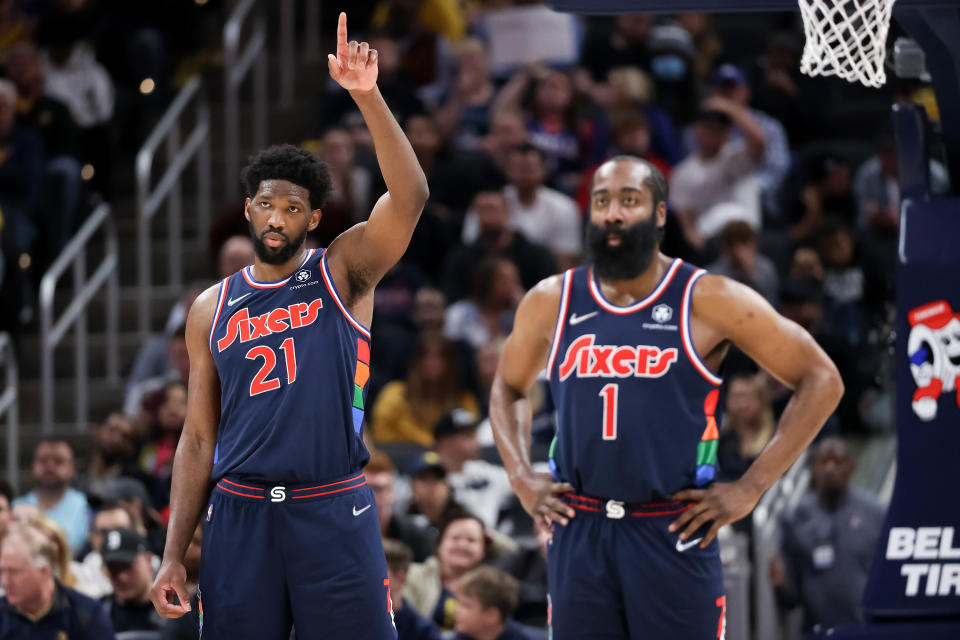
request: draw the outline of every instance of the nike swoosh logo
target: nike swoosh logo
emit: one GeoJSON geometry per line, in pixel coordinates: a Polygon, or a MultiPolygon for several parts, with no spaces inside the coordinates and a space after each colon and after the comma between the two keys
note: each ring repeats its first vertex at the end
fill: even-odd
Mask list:
{"type": "Polygon", "coordinates": [[[577,317],[576,313],[571,314],[569,320],[569,324],[572,326],[591,318],[599,313],[595,311],[577,317]]]}
{"type": "Polygon", "coordinates": [[[355,505],[353,508],[353,514],[355,517],[360,515],[366,511],[366,510],[370,509],[372,505],[368,504],[368,505],[358,510],[355,505]]]}
{"type": "Polygon", "coordinates": [[[228,306],[232,306],[241,301],[253,293],[249,292],[236,298],[232,298],[227,301],[228,306]]]}
{"type": "Polygon", "coordinates": [[[675,547],[678,552],[683,552],[701,542],[703,540],[702,536],[694,539],[684,542],[678,538],[675,547]]]}

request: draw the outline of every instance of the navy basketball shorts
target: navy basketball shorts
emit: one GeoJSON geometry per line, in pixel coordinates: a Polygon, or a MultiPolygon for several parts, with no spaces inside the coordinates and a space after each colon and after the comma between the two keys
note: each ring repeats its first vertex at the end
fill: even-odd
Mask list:
{"type": "Polygon", "coordinates": [[[706,549],[680,542],[676,533],[668,532],[668,526],[689,504],[680,502],[637,504],[609,501],[567,494],[562,499],[576,509],[576,516],[565,526],[554,524],[553,537],[548,549],[548,578],[552,640],[715,640],[724,638],[725,600],[719,546],[715,539],[706,549]]]}
{"type": "Polygon", "coordinates": [[[304,485],[268,485],[226,477],[216,484],[206,516],[200,575],[200,619],[202,640],[288,640],[293,625],[298,640],[380,640],[396,638],[388,592],[387,571],[374,496],[361,471],[348,476],[304,485]]]}

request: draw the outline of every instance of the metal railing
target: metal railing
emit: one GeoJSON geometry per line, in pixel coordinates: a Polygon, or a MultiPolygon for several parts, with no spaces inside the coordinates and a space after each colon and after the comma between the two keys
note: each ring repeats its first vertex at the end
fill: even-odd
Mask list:
{"type": "Polygon", "coordinates": [[[754,581],[755,637],[765,639],[783,638],[783,630],[773,587],[770,582],[769,573],[770,560],[780,553],[779,546],[780,523],[784,514],[794,508],[809,486],[810,476],[808,465],[808,452],[804,451],[795,463],[784,475],[761,499],[753,514],[753,549],[754,581]]]}
{"type": "Polygon", "coordinates": [[[196,159],[196,201],[194,213],[197,232],[193,243],[199,248],[206,240],[206,234],[210,224],[212,202],[210,113],[200,78],[194,75],[187,82],[170,105],[138,152],[136,160],[137,200],[138,317],[139,331],[144,339],[151,331],[151,290],[156,286],[151,271],[151,222],[165,202],[167,211],[167,233],[168,283],[170,290],[179,294],[183,284],[183,204],[182,199],[183,177],[192,160],[196,159]],[[154,160],[162,143],[165,150],[166,167],[156,185],[152,185],[152,172],[154,160]],[[181,143],[182,120],[192,105],[196,119],[185,141],[181,143]]]}
{"type": "Polygon", "coordinates": [[[118,348],[118,317],[119,311],[118,288],[118,246],[117,233],[109,205],[101,204],[93,212],[66,246],[41,279],[39,293],[41,336],[42,425],[44,434],[52,433],[54,417],[54,351],[72,325],[75,329],[74,346],[75,425],[78,431],[86,428],[88,420],[88,360],[87,307],[102,286],[106,288],[105,322],[106,332],[106,375],[111,383],[119,383],[118,348]],[[54,301],[58,280],[68,268],[72,268],[73,281],[72,300],[54,321],[54,301]],[[87,276],[87,247],[96,232],[102,229],[105,237],[104,257],[91,276],[87,276]]]}
{"type": "Polygon", "coordinates": [[[0,416],[6,415],[7,447],[6,465],[8,482],[13,489],[15,494],[18,494],[19,476],[18,472],[19,460],[19,411],[18,401],[19,395],[17,363],[10,336],[6,333],[0,333],[0,361],[5,369],[5,386],[0,398],[0,416]]]}
{"type": "MultiPolygon", "coordinates": [[[[240,144],[240,89],[252,69],[253,71],[253,144],[257,149],[265,146],[267,135],[267,72],[266,27],[262,9],[258,0],[241,0],[235,6],[223,29],[225,63],[224,94],[224,121],[225,129],[224,142],[225,164],[224,185],[227,195],[233,194],[238,181],[240,144]],[[250,33],[246,39],[244,49],[240,50],[241,36],[244,25],[249,18],[251,20],[250,33]]],[[[292,7],[287,12],[291,15],[290,31],[292,31],[292,7]]],[[[291,93],[294,80],[289,79],[291,93]]]]}

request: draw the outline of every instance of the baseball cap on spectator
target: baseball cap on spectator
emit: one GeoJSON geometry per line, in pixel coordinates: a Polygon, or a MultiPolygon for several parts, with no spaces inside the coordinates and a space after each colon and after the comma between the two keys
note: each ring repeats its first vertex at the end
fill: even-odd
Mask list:
{"type": "Polygon", "coordinates": [[[742,86],[747,84],[747,78],[744,72],[737,66],[729,64],[723,64],[716,68],[711,74],[709,78],[709,84],[715,86],[725,85],[742,86]]]}
{"type": "Polygon", "coordinates": [[[430,451],[426,451],[418,457],[411,468],[411,477],[417,477],[423,475],[430,474],[442,479],[446,477],[446,471],[442,464],[439,456],[436,452],[430,451]]]}
{"type": "Polygon", "coordinates": [[[120,528],[109,531],[104,538],[101,554],[104,564],[116,563],[121,564],[128,564],[133,562],[139,554],[149,551],[146,539],[134,530],[127,528],[120,528]]]}
{"type": "Polygon", "coordinates": [[[687,31],[678,25],[669,24],[655,27],[651,30],[647,48],[654,54],[673,53],[681,54],[689,58],[694,55],[694,48],[691,36],[687,31]]]}
{"type": "Polygon", "coordinates": [[[443,437],[468,432],[476,431],[479,423],[472,413],[466,410],[458,408],[445,415],[434,424],[434,439],[438,440],[443,437]]]}

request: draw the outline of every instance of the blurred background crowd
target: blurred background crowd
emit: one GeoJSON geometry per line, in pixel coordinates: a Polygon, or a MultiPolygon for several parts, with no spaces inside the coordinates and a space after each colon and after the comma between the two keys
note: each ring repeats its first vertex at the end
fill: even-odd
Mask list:
{"type": "MultiPolygon", "coordinates": [[[[403,127],[428,178],[431,195],[407,254],[376,288],[370,390],[364,432],[373,456],[365,472],[376,494],[400,638],[543,637],[548,614],[544,552],[548,533],[535,528],[514,497],[494,447],[486,411],[496,363],[521,298],[539,279],[581,263],[592,172],[617,153],[643,157],[659,168],[671,184],[664,252],[748,284],[813,335],[837,364],[848,392],[812,455],[812,491],[784,526],[783,552],[768,569],[783,611],[800,606],[806,627],[856,620],[862,586],[884,509],[877,497],[849,487],[855,459],[845,442],[893,430],[892,337],[894,268],[900,197],[888,109],[895,100],[923,101],[934,116],[928,86],[892,79],[882,91],[799,75],[802,33],[796,14],[716,16],[696,13],[586,18],[555,13],[537,2],[498,0],[380,0],[349,7],[351,30],[379,51],[379,87],[403,127]],[[817,556],[825,528],[859,528],[861,545],[834,544],[830,560],[817,556]]],[[[190,70],[219,64],[218,33],[224,2],[129,3],[118,0],[0,0],[0,188],[3,324],[13,333],[35,332],[36,280],[96,203],[131,194],[118,159],[130,156],[190,70]]],[[[33,453],[29,494],[0,490],[0,539],[4,536],[0,617],[16,615],[24,594],[78,592],[103,601],[102,612],[116,631],[152,630],[171,638],[197,637],[196,622],[159,620],[146,597],[163,545],[173,457],[185,417],[188,362],[184,333],[186,310],[201,290],[254,260],[239,191],[227,192],[209,233],[209,280],[191,283],[170,311],[164,332],[143,343],[127,372],[126,392],[82,439],[41,440],[33,453]]],[[[310,246],[322,247],[365,216],[384,189],[369,135],[349,96],[322,76],[307,87],[315,118],[298,141],[328,164],[335,188],[310,246]]],[[[719,462],[721,479],[737,479],[770,439],[790,392],[736,351],[727,358],[719,462]]],[[[542,384],[534,392],[533,459],[543,462],[556,425],[549,390],[542,384]]],[[[188,578],[196,586],[202,537],[200,526],[190,546],[188,578]]],[[[947,187],[943,166],[930,163],[935,189],[947,187]]]]}

